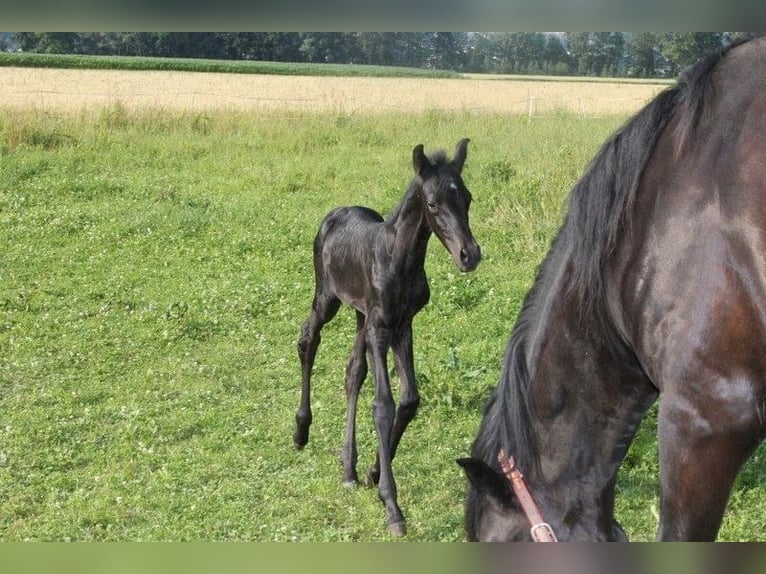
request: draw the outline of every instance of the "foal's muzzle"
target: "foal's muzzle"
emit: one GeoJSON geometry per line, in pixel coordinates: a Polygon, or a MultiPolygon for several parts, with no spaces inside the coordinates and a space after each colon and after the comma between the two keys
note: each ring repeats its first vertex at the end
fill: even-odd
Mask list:
{"type": "Polygon", "coordinates": [[[458,257],[455,258],[457,265],[461,272],[469,272],[475,270],[481,260],[481,250],[479,246],[476,242],[472,241],[472,242],[461,247],[459,251],[458,257]]]}

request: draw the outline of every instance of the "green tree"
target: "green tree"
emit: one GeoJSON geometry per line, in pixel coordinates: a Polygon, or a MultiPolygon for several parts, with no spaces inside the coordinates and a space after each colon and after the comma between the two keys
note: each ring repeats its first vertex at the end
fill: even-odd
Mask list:
{"type": "Polygon", "coordinates": [[[466,71],[475,72],[487,72],[496,71],[496,60],[494,34],[490,33],[471,33],[467,37],[465,60],[465,67],[466,71]]]}
{"type": "Polygon", "coordinates": [[[121,55],[150,56],[157,55],[156,50],[156,34],[145,32],[126,32],[128,33],[117,34],[113,42],[115,53],[121,55]]]}
{"type": "Polygon", "coordinates": [[[643,32],[632,34],[629,38],[626,45],[627,71],[628,75],[634,77],[653,77],[659,74],[659,67],[662,56],[660,46],[660,35],[653,32],[643,32]]]}
{"type": "Polygon", "coordinates": [[[510,73],[526,73],[540,70],[545,59],[546,39],[544,33],[530,32],[500,33],[496,39],[496,51],[499,65],[502,71],[510,73]]]}
{"type": "Polygon", "coordinates": [[[463,33],[447,32],[435,32],[424,36],[424,45],[429,54],[425,64],[437,69],[454,70],[461,70],[465,67],[466,59],[467,34],[463,33]]]}
{"type": "Polygon", "coordinates": [[[333,63],[359,63],[363,58],[356,34],[343,32],[302,33],[302,41],[300,51],[308,62],[333,63]]]}
{"type": "Polygon", "coordinates": [[[422,34],[409,32],[405,33],[391,32],[363,32],[357,34],[358,45],[363,59],[367,64],[378,65],[388,65],[421,66],[425,60],[426,53],[424,49],[422,34]]]}
{"type": "Polygon", "coordinates": [[[396,59],[393,47],[393,41],[389,33],[375,32],[363,32],[357,34],[357,39],[365,61],[365,63],[373,65],[393,65],[396,59]]]}
{"type": "Polygon", "coordinates": [[[29,32],[18,32],[13,34],[13,39],[16,44],[20,50],[27,52],[34,51],[37,45],[37,38],[40,34],[29,32]]]}
{"type": "Polygon", "coordinates": [[[620,75],[624,68],[625,40],[624,34],[620,32],[596,32],[594,33],[568,33],[566,36],[569,52],[572,58],[572,70],[581,75],[596,76],[602,76],[606,74],[620,75]]]}
{"type": "Polygon", "coordinates": [[[670,64],[670,75],[676,75],[684,68],[692,64],[707,54],[714,52],[722,48],[731,39],[727,33],[719,32],[684,32],[682,33],[670,33],[666,34],[662,43],[662,53],[668,60],[670,64]]]}
{"type": "Polygon", "coordinates": [[[566,42],[570,56],[570,72],[581,75],[587,75],[591,67],[590,38],[591,34],[579,32],[577,33],[565,33],[566,42]]]}
{"type": "Polygon", "coordinates": [[[14,39],[23,51],[29,51],[45,53],[76,53],[76,48],[79,34],[70,32],[45,32],[43,33],[15,33],[14,39]]]}
{"type": "Polygon", "coordinates": [[[569,69],[570,57],[560,36],[555,34],[551,34],[546,37],[546,42],[543,54],[544,69],[545,73],[558,74],[566,73],[569,69]]]}
{"type": "Polygon", "coordinates": [[[299,61],[303,58],[300,50],[302,39],[300,34],[296,32],[291,33],[277,32],[249,32],[245,33],[232,33],[225,35],[224,50],[227,58],[236,59],[273,61],[299,61]]]}

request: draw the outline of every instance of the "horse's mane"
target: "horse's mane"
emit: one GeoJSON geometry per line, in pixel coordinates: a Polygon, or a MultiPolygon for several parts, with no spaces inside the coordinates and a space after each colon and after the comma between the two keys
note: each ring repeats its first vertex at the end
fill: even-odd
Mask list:
{"type": "Polygon", "coordinates": [[[685,91],[683,100],[678,104],[682,110],[676,134],[677,141],[676,156],[680,155],[690,135],[693,131],[698,121],[706,99],[710,97],[711,84],[710,77],[716,65],[729,51],[751,40],[763,37],[765,33],[745,33],[735,36],[728,46],[705,57],[695,65],[688,68],[683,72],[679,81],[692,87],[685,91]]]}
{"type": "Polygon", "coordinates": [[[539,454],[531,433],[532,418],[528,400],[530,377],[528,357],[537,350],[530,348],[530,332],[541,314],[546,293],[553,283],[553,277],[566,255],[569,267],[568,288],[583,317],[590,317],[606,325],[604,298],[604,262],[616,245],[633,206],[643,171],[661,134],[673,116],[678,118],[675,136],[682,145],[693,134],[711,88],[711,76],[716,65],[732,49],[749,40],[752,36],[735,38],[729,46],[703,59],[683,72],[674,86],[663,91],[619,129],[606,141],[570,194],[566,218],[545,259],[538,269],[533,286],[527,294],[508,344],[499,383],[486,405],[482,425],[473,447],[473,456],[498,469],[496,457],[500,447],[512,453],[520,467],[530,471],[538,468],[539,454]]]}
{"type": "MultiPolygon", "coordinates": [[[[407,206],[408,202],[412,199],[412,195],[416,188],[418,183],[418,178],[414,177],[409,184],[407,190],[402,199],[395,207],[392,211],[387,214],[385,218],[386,223],[390,223],[397,220],[402,211],[407,206]]],[[[445,150],[438,150],[428,154],[427,156],[432,165],[438,168],[447,164],[448,162],[447,156],[445,150]]]]}

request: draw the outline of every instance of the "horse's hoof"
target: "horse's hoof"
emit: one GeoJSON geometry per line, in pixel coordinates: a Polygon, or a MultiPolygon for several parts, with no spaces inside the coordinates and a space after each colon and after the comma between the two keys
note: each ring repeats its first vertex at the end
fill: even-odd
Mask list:
{"type": "Polygon", "coordinates": [[[389,524],[389,530],[392,536],[397,537],[402,537],[406,535],[406,522],[397,522],[395,523],[389,524]]]}
{"type": "Polygon", "coordinates": [[[380,477],[380,471],[372,468],[366,473],[366,482],[368,487],[374,487],[378,485],[380,477]]]}
{"type": "Polygon", "coordinates": [[[358,481],[356,480],[346,480],[342,482],[342,486],[345,488],[350,489],[354,489],[359,486],[358,485],[358,481]]]}

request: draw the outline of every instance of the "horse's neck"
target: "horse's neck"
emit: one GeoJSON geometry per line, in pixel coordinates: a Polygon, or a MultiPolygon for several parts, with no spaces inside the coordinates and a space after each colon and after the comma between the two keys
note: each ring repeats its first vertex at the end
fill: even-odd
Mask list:
{"type": "Polygon", "coordinates": [[[431,231],[425,219],[422,203],[415,187],[411,185],[388,223],[388,229],[392,235],[393,247],[391,254],[395,264],[403,265],[407,262],[421,262],[424,258],[431,231]]]}
{"type": "Polygon", "coordinates": [[[656,393],[643,374],[614,352],[612,334],[604,331],[604,326],[598,319],[584,317],[575,303],[576,299],[567,288],[570,274],[568,248],[562,241],[551,253],[536,281],[541,282],[530,307],[527,347],[527,365],[530,376],[529,399],[542,475],[536,478],[551,488],[561,487],[570,507],[576,504],[594,506],[594,512],[612,513],[616,475],[641,419],[656,393]]]}

